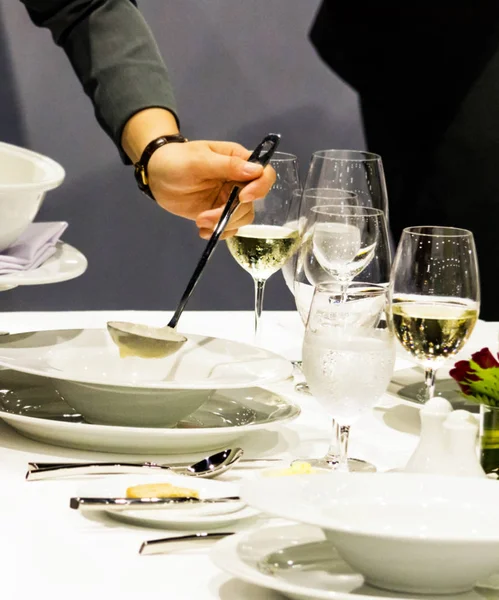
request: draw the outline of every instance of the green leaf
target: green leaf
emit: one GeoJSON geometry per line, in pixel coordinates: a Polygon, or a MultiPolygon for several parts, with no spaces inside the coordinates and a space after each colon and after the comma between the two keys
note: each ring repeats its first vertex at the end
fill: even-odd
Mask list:
{"type": "Polygon", "coordinates": [[[491,406],[495,407],[499,407],[499,367],[493,367],[484,369],[472,360],[469,361],[471,370],[481,379],[477,381],[470,381],[467,378],[465,382],[469,387],[472,393],[467,395],[471,400],[491,406]]]}

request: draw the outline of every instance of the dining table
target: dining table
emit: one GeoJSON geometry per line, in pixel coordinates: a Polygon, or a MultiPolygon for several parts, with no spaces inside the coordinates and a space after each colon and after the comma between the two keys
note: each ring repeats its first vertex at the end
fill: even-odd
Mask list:
{"type": "MultiPolygon", "coordinates": [[[[201,456],[138,456],[85,451],[55,446],[27,439],[0,419],[0,595],[7,600],[35,598],[85,600],[92,598],[120,600],[157,599],[188,600],[279,600],[280,594],[231,578],[213,564],[209,555],[213,543],[193,543],[180,549],[174,546],[163,554],[139,555],[142,541],[179,535],[183,532],[131,526],[98,513],[84,515],[68,506],[70,497],[77,495],[87,475],[28,482],[25,477],[29,461],[151,460],[162,462],[195,459],[201,456]]],[[[380,471],[403,467],[418,443],[420,405],[401,396],[398,391],[409,381],[423,380],[423,374],[400,351],[397,358],[392,384],[376,406],[368,411],[352,427],[349,455],[373,462],[380,471]]],[[[295,390],[295,384],[304,378],[297,369],[296,377],[267,386],[302,408],[299,417],[277,429],[253,432],[238,440],[246,458],[281,458],[284,466],[297,458],[319,457],[325,454],[331,433],[330,417],[312,396],[295,390]]],[[[132,321],[160,325],[169,322],[169,313],[157,311],[120,311],[7,312],[0,315],[0,330],[14,333],[52,329],[103,328],[108,320],[132,321]]],[[[187,334],[199,333],[253,344],[253,314],[249,311],[185,311],[178,329],[187,334]]],[[[258,344],[294,362],[300,359],[304,328],[297,311],[264,311],[261,325],[262,331],[258,344]]],[[[488,346],[496,352],[499,324],[479,321],[465,350],[488,346]]],[[[263,463],[241,463],[221,476],[222,480],[232,481],[259,476],[263,463]]],[[[272,524],[272,518],[263,515],[249,524],[240,523],[230,531],[272,524]]]]}

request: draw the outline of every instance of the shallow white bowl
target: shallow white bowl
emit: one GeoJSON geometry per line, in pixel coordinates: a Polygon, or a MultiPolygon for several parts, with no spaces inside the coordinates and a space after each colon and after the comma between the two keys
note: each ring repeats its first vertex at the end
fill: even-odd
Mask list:
{"type": "Polygon", "coordinates": [[[0,142],[0,252],[13,243],[26,229],[36,216],[45,196],[46,192],[59,186],[65,178],[65,172],[61,165],[47,157],[23,148],[0,142]]]}
{"type": "Polygon", "coordinates": [[[188,340],[176,354],[167,357],[148,359],[133,357],[121,358],[117,347],[106,329],[77,329],[31,332],[0,337],[0,365],[19,371],[52,379],[67,403],[77,411],[90,423],[136,427],[169,427],[191,414],[210,398],[215,390],[250,388],[287,378],[292,372],[292,365],[280,356],[263,349],[228,340],[188,334],[188,340]]]}
{"type": "Polygon", "coordinates": [[[368,583],[377,587],[402,592],[442,594],[458,593],[470,590],[478,580],[489,576],[499,569],[499,483],[491,480],[410,474],[332,473],[324,475],[297,476],[246,482],[241,491],[241,496],[250,505],[264,512],[296,521],[319,526],[348,563],[365,577],[368,583]]]}

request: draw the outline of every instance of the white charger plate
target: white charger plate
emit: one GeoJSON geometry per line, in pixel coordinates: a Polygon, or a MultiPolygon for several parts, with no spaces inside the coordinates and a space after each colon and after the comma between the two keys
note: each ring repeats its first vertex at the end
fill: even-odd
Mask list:
{"type": "Polygon", "coordinates": [[[164,358],[146,359],[135,357],[121,358],[117,347],[106,329],[73,329],[22,333],[0,337],[0,365],[29,374],[85,384],[141,389],[176,390],[230,389],[258,386],[288,378],[293,373],[291,363],[275,353],[246,344],[217,338],[188,334],[188,340],[176,354],[164,358]]]}
{"type": "Polygon", "coordinates": [[[56,245],[56,250],[55,254],[39,267],[30,271],[23,271],[15,273],[0,275],[0,291],[23,285],[39,285],[56,283],[69,280],[77,277],[81,275],[86,271],[88,264],[86,257],[78,250],[69,244],[59,241],[56,245]]]}
{"type": "MultiPolygon", "coordinates": [[[[362,576],[354,571],[341,559],[332,545],[325,541],[324,535],[320,529],[314,526],[289,524],[291,525],[273,526],[242,532],[228,537],[217,543],[211,551],[211,558],[215,565],[227,573],[248,583],[278,592],[294,600],[378,600],[384,598],[395,600],[440,600],[449,596],[428,596],[399,594],[375,588],[364,584],[362,576]],[[269,569],[269,555],[278,553],[280,568],[269,569]],[[295,566],[290,568],[290,558],[294,561],[295,566]]],[[[499,575],[490,578],[470,592],[451,597],[460,600],[499,600],[499,575]]]]}
{"type": "Polygon", "coordinates": [[[0,418],[26,437],[53,445],[86,450],[127,454],[158,455],[201,453],[205,455],[213,450],[218,450],[228,447],[245,435],[264,430],[275,430],[300,415],[300,408],[280,395],[261,388],[219,391],[215,394],[200,408],[173,428],[145,428],[88,424],[64,402],[52,383],[48,379],[34,377],[8,370],[0,371],[0,382],[3,389],[0,393],[0,418]]]}
{"type": "MultiPolygon", "coordinates": [[[[103,510],[99,511],[119,521],[138,526],[165,529],[210,529],[228,526],[243,520],[253,518],[259,515],[259,511],[249,507],[243,501],[234,503],[205,505],[194,505],[187,507],[169,507],[163,510],[159,509],[149,510],[130,510],[115,512],[103,510]]],[[[135,485],[150,483],[170,483],[179,487],[197,490],[201,499],[235,496],[239,495],[239,487],[236,483],[199,479],[187,476],[154,474],[155,475],[128,475],[112,476],[88,483],[79,489],[77,495],[88,497],[124,497],[128,487],[135,485]]],[[[84,514],[93,515],[94,511],[88,512],[83,509],[78,509],[84,514]]]]}

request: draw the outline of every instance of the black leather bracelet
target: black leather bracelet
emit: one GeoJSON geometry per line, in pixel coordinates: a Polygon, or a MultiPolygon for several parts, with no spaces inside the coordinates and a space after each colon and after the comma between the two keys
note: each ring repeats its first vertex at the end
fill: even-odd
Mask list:
{"type": "Polygon", "coordinates": [[[140,190],[155,201],[154,197],[150,189],[149,184],[147,169],[150,158],[157,149],[169,143],[181,143],[189,141],[180,134],[175,134],[173,135],[167,135],[159,137],[149,143],[144,150],[139,161],[134,165],[135,169],[135,179],[140,190]]]}

